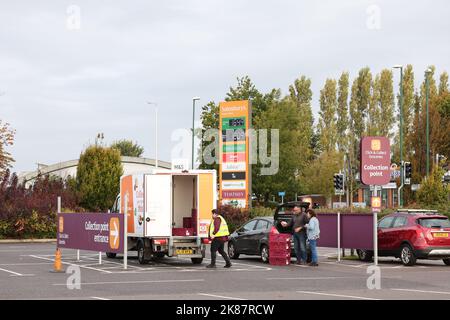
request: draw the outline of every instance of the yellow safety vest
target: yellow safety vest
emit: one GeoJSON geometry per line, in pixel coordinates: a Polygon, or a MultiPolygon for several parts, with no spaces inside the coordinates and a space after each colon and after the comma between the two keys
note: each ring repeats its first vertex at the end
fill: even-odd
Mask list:
{"type": "MultiPolygon", "coordinates": [[[[230,234],[229,231],[227,224],[225,220],[222,216],[218,215],[221,220],[221,224],[219,230],[215,235],[214,233],[214,237],[220,237],[227,236],[230,234]]],[[[212,236],[214,231],[214,219],[212,219],[210,225],[209,235],[212,236]]]]}

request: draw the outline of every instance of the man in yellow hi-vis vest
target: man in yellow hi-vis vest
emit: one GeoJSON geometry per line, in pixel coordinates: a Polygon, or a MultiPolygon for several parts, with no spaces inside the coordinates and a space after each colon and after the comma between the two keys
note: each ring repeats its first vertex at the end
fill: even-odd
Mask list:
{"type": "Polygon", "coordinates": [[[231,262],[229,257],[224,250],[225,244],[228,240],[229,232],[227,224],[225,220],[222,216],[217,213],[216,209],[212,209],[212,219],[210,225],[209,232],[209,236],[212,241],[211,244],[211,263],[205,267],[210,268],[216,268],[216,259],[217,251],[221,254],[224,259],[226,263],[225,268],[231,267],[231,262]]]}

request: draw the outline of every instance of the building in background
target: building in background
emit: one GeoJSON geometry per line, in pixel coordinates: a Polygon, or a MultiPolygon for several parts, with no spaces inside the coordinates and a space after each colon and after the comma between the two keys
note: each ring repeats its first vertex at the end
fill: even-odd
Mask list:
{"type": "MultiPolygon", "coordinates": [[[[60,177],[63,179],[70,177],[76,177],[77,168],[79,159],[75,160],[71,160],[50,165],[38,164],[38,169],[31,172],[21,172],[18,177],[20,182],[25,183],[25,187],[29,187],[39,175],[47,175],[60,177]]],[[[144,172],[155,168],[155,160],[153,159],[137,157],[129,157],[123,156],[121,157],[124,175],[128,175],[140,172],[144,172]]],[[[159,160],[158,160],[158,169],[165,170],[171,170],[171,163],[159,160]]]]}

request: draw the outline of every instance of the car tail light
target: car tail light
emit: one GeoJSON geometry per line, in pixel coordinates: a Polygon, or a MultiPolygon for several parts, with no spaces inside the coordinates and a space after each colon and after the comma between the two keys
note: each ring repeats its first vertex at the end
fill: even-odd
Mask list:
{"type": "Polygon", "coordinates": [[[211,242],[211,240],[207,238],[203,238],[202,241],[203,244],[210,244],[211,242]]]}
{"type": "Polygon", "coordinates": [[[270,229],[270,234],[279,234],[279,232],[275,226],[272,226],[271,231],[270,229]]]}
{"type": "Polygon", "coordinates": [[[156,245],[167,245],[167,239],[156,239],[152,241],[154,242],[153,243],[156,245]]]}
{"type": "Polygon", "coordinates": [[[422,238],[422,239],[424,238],[424,234],[421,228],[417,228],[419,229],[416,229],[417,238],[422,238]]]}

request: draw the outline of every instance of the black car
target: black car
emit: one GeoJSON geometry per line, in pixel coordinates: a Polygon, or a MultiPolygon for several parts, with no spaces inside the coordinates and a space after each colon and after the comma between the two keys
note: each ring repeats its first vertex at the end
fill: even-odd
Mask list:
{"type": "MultiPolygon", "coordinates": [[[[269,262],[269,237],[270,233],[292,233],[292,229],[282,227],[280,223],[282,221],[290,222],[293,215],[292,210],[296,205],[305,208],[305,209],[309,207],[309,203],[305,202],[290,202],[279,205],[276,209],[273,217],[268,216],[264,217],[257,217],[247,222],[230,235],[230,238],[228,244],[228,253],[231,259],[238,259],[240,254],[253,255],[259,255],[264,263],[269,262]]],[[[291,256],[295,256],[293,245],[291,243],[291,256]]],[[[310,261],[310,256],[309,247],[307,247],[308,253],[308,261],[310,261]]]]}

